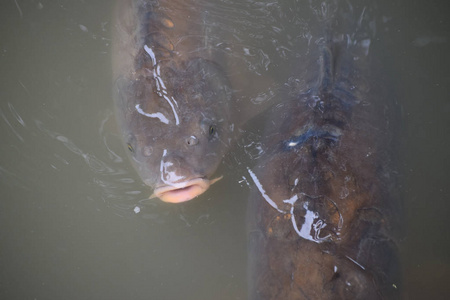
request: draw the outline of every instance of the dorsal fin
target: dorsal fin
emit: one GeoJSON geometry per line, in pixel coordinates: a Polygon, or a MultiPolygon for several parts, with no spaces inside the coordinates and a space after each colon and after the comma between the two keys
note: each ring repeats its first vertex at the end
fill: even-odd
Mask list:
{"type": "Polygon", "coordinates": [[[334,83],[334,69],[335,65],[334,63],[335,59],[331,49],[330,50],[330,45],[323,45],[320,50],[321,54],[319,59],[320,65],[320,71],[318,84],[318,88],[320,92],[326,93],[331,91],[333,87],[334,83]]]}

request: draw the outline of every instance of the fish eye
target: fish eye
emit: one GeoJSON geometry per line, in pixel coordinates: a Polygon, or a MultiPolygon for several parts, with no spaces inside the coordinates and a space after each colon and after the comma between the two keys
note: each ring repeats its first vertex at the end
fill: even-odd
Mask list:
{"type": "Polygon", "coordinates": [[[127,147],[130,152],[134,152],[134,150],[130,143],[127,143],[127,147]]]}
{"type": "Polygon", "coordinates": [[[211,125],[209,128],[209,133],[211,136],[215,134],[216,130],[215,131],[215,126],[211,125]]]}

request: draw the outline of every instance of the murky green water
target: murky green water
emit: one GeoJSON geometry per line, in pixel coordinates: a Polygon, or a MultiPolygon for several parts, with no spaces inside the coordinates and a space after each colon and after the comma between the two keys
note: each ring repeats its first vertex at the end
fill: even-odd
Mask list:
{"type": "MultiPolygon", "coordinates": [[[[115,125],[111,95],[111,1],[10,1],[0,3],[0,155],[0,299],[247,299],[245,217],[248,192],[244,160],[233,155],[243,155],[237,149],[225,159],[219,171],[227,176],[194,202],[175,206],[148,199],[149,192],[128,162],[115,125]]],[[[409,299],[444,299],[450,292],[447,282],[450,272],[450,237],[446,229],[450,192],[448,187],[450,142],[450,76],[449,11],[445,1],[387,1],[377,6],[385,22],[377,25],[378,35],[385,49],[381,55],[403,111],[404,139],[402,151],[407,235],[402,243],[406,293],[409,299]]],[[[234,31],[232,50],[242,49],[236,60],[247,64],[249,76],[257,83],[260,74],[276,78],[271,84],[253,88],[253,100],[271,96],[288,78],[292,55],[286,45],[295,31],[288,26],[289,18],[278,17],[272,3],[241,2],[229,3],[217,1],[224,17],[229,6],[229,23],[234,31]],[[251,13],[246,22],[242,21],[247,11],[251,13]]]]}

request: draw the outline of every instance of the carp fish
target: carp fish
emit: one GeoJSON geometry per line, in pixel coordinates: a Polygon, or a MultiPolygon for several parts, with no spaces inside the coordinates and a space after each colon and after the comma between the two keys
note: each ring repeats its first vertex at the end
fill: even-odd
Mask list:
{"type": "Polygon", "coordinates": [[[149,0],[117,1],[113,40],[113,74],[116,111],[124,142],[131,156],[131,161],[145,184],[153,188],[153,197],[157,197],[166,202],[175,203],[187,201],[203,193],[221,177],[213,177],[224,155],[230,146],[235,130],[230,115],[230,103],[234,95],[229,81],[207,40],[207,25],[203,21],[201,11],[191,1],[181,0],[149,0]]]}
{"type": "Polygon", "coordinates": [[[307,83],[299,86],[292,85],[291,98],[273,108],[269,116],[262,143],[264,151],[256,166],[247,170],[255,185],[249,202],[248,215],[249,221],[250,299],[375,299],[398,298],[401,284],[397,240],[400,219],[400,209],[396,189],[397,178],[394,157],[395,110],[391,96],[384,94],[372,62],[373,55],[369,55],[370,31],[362,30],[360,24],[369,24],[367,9],[363,9],[359,19],[345,5],[333,7],[334,2],[330,1],[318,12],[327,12],[326,17],[321,13],[317,26],[323,27],[310,45],[304,59],[292,76],[307,83]]]}

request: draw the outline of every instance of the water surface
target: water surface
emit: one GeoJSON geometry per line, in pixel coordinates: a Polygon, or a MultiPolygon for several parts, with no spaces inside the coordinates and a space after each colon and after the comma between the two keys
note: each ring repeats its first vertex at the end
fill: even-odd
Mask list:
{"type": "MultiPolygon", "coordinates": [[[[246,167],[252,164],[251,158],[259,155],[256,145],[262,124],[256,123],[248,127],[243,140],[224,161],[219,171],[225,178],[196,200],[179,206],[164,204],[156,200],[147,200],[149,193],[128,161],[114,121],[111,94],[111,1],[1,1],[0,88],[0,299],[247,299],[245,213],[250,182],[246,167]]],[[[376,6],[384,22],[377,25],[378,51],[395,91],[394,97],[401,104],[403,137],[401,150],[406,228],[406,236],[401,245],[405,277],[404,286],[409,299],[441,298],[450,292],[446,279],[450,276],[450,237],[446,229],[450,192],[448,187],[450,142],[450,107],[449,12],[445,1],[384,1],[376,6]]],[[[306,10],[297,14],[279,14],[281,8],[291,2],[217,1],[208,7],[220,30],[232,34],[216,38],[228,41],[229,55],[234,57],[229,70],[240,80],[247,79],[252,89],[236,93],[244,101],[266,101],[286,97],[281,88],[289,79],[295,57],[302,54],[302,45],[307,38],[309,14],[306,10]],[[245,65],[244,69],[233,68],[233,64],[245,65]],[[291,26],[295,19],[303,26],[291,26]]]]}

